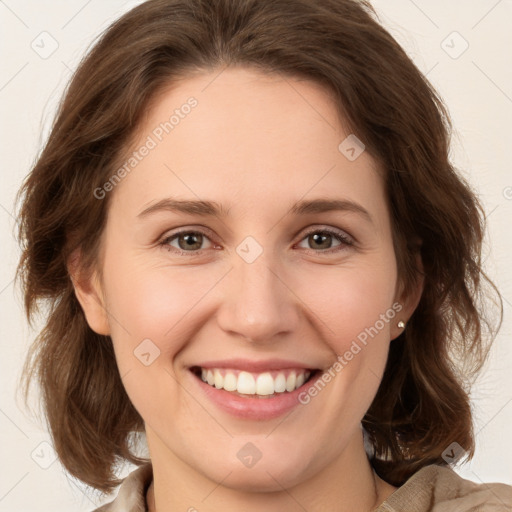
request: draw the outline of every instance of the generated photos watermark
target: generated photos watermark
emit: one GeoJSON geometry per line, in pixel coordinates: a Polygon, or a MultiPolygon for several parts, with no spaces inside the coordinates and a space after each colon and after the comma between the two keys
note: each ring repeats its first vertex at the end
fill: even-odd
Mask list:
{"type": "Polygon", "coordinates": [[[313,397],[317,396],[334,377],[342,371],[357,354],[359,354],[367,344],[370,337],[372,339],[382,331],[385,327],[403,308],[402,304],[395,302],[385,313],[381,314],[372,326],[366,328],[357,335],[356,339],[352,341],[350,348],[342,355],[338,355],[337,359],[308,389],[301,392],[298,397],[299,402],[304,405],[308,404],[313,397]]]}
{"type": "Polygon", "coordinates": [[[182,120],[186,118],[198,104],[198,100],[191,96],[187,101],[178,108],[176,108],[168,120],[162,122],[152,130],[151,134],[147,136],[145,142],[136,150],[125,161],[102,186],[94,189],[93,194],[96,199],[101,200],[105,198],[108,192],[110,192],[161,142],[167,134],[168,134],[178,126],[182,120]]]}

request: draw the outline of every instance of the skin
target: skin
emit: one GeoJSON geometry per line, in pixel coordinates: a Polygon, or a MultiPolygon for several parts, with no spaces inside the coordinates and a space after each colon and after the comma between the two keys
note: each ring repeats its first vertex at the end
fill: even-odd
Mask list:
{"type": "Polygon", "coordinates": [[[373,474],[364,449],[360,422],[379,388],[391,340],[399,335],[398,320],[407,321],[419,301],[422,283],[408,298],[401,294],[392,240],[390,216],[381,175],[367,151],[351,162],[337,148],[349,134],[342,128],[329,95],[316,83],[269,75],[247,68],[229,68],[222,72],[204,72],[190,76],[159,96],[141,126],[134,148],[140,147],[155,128],[193,95],[199,103],[113,190],[97,271],[87,278],[76,276],[75,289],[92,330],[112,337],[120,374],[129,397],[144,420],[155,480],[147,496],[151,510],[246,511],[372,511],[396,489],[373,474]],[[371,326],[398,301],[403,307],[309,404],[296,407],[289,416],[263,421],[239,419],[217,408],[202,393],[188,368],[203,361],[236,357],[255,360],[281,358],[304,362],[327,370],[365,328],[371,326]],[[210,217],[163,211],[139,218],[138,213],[166,197],[218,201],[229,214],[225,217],[210,217]],[[299,216],[288,212],[296,202],[323,197],[355,201],[367,210],[373,222],[352,211],[336,211],[299,216]],[[202,255],[179,255],[179,237],[162,245],[158,244],[179,229],[203,230],[202,255]],[[333,238],[321,244],[306,235],[310,227],[336,229],[352,237],[354,245],[346,245],[333,238]],[[254,238],[264,251],[249,265],[235,250],[248,235],[254,238]],[[161,354],[147,367],[133,353],[143,339],[151,339],[161,354]],[[248,441],[257,446],[263,456],[252,468],[243,466],[236,454],[248,441]],[[321,253],[337,247],[339,252],[321,253]]]}

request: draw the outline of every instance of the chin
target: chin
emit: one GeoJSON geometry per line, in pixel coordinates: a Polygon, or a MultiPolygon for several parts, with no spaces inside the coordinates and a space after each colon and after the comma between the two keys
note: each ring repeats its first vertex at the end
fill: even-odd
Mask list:
{"type": "Polygon", "coordinates": [[[247,468],[233,467],[228,477],[226,477],[226,472],[222,475],[215,475],[214,481],[222,481],[222,485],[228,488],[242,492],[253,493],[268,493],[281,491],[285,488],[293,487],[298,484],[309,476],[305,474],[307,468],[302,468],[292,467],[291,461],[268,461],[264,464],[262,460],[257,465],[252,468],[247,468]]]}

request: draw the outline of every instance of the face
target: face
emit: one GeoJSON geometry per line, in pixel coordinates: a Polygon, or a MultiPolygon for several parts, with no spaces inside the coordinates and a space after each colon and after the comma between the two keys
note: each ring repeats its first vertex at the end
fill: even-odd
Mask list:
{"type": "Polygon", "coordinates": [[[238,489],[274,490],[300,483],[355,453],[361,444],[360,422],[379,388],[391,339],[399,335],[398,320],[406,320],[410,307],[400,295],[389,213],[382,178],[375,161],[350,140],[342,143],[351,134],[343,130],[329,96],[318,84],[264,75],[251,69],[231,69],[192,76],[160,95],[148,113],[132,151],[138,151],[137,161],[107,193],[112,194],[101,250],[101,277],[77,292],[92,329],[111,336],[120,374],[129,397],[144,420],[153,464],[168,465],[238,489]],[[209,202],[187,209],[171,201],[209,202]]]}

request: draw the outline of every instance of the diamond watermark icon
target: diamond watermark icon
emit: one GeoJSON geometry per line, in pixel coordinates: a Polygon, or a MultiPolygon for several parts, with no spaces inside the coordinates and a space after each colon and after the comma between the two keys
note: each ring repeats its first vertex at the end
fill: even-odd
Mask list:
{"type": "Polygon", "coordinates": [[[452,31],[441,43],[441,48],[453,59],[457,59],[469,48],[469,44],[467,40],[457,31],[452,31]]]}
{"type": "Polygon", "coordinates": [[[262,452],[252,443],[248,441],[237,453],[237,457],[247,468],[251,468],[255,466],[258,461],[262,458],[262,452]]]}
{"type": "Polygon", "coordinates": [[[46,31],[42,31],[31,43],[31,48],[43,59],[47,59],[58,49],[59,45],[57,41],[51,34],[46,31]]]}
{"type": "Polygon", "coordinates": [[[146,366],[150,366],[160,355],[160,350],[156,344],[152,340],[148,339],[144,339],[136,348],[134,351],[134,354],[140,362],[146,366]]]}
{"type": "Polygon", "coordinates": [[[452,442],[442,453],[442,458],[449,464],[454,464],[458,462],[464,456],[466,452],[457,442],[452,442]]]}
{"type": "Polygon", "coordinates": [[[365,151],[365,145],[355,134],[351,134],[343,140],[338,147],[338,150],[350,161],[354,161],[365,151]]]}
{"type": "Polygon", "coordinates": [[[237,246],[236,251],[242,259],[248,263],[252,263],[261,255],[263,251],[263,247],[252,237],[248,236],[237,246]]]}
{"type": "Polygon", "coordinates": [[[57,459],[57,455],[52,445],[45,441],[42,441],[31,453],[31,458],[43,469],[48,469],[57,459]]]}

